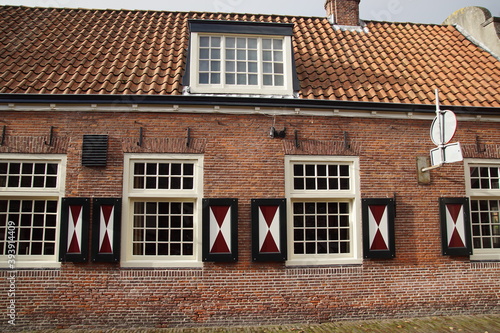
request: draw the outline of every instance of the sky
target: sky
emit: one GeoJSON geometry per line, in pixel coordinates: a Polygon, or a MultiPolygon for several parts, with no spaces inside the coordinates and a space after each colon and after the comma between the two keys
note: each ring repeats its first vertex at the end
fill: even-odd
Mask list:
{"type": "MultiPolygon", "coordinates": [[[[232,12],[262,14],[276,14],[302,16],[325,16],[324,4],[325,0],[0,0],[0,5],[19,5],[43,7],[91,8],[96,9],[132,9],[170,11],[232,12]]],[[[500,0],[360,0],[360,17],[364,20],[369,20],[399,22],[430,23],[440,24],[451,14],[458,9],[469,6],[481,6],[487,8],[495,16],[500,16],[500,0]]]]}

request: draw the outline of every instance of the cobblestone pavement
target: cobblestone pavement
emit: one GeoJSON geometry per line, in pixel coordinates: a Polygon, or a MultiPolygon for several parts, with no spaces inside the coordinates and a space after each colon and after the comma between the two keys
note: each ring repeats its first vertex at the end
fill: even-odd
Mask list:
{"type": "MultiPolygon", "coordinates": [[[[442,333],[446,332],[451,333],[500,333],[500,314],[492,315],[457,316],[447,317],[430,317],[403,319],[381,320],[351,321],[343,321],[319,324],[300,324],[269,326],[236,327],[184,328],[158,329],[114,329],[107,332],[120,333],[151,333],[155,332],[164,333],[244,333],[277,332],[308,333],[408,333],[442,333]]],[[[53,333],[76,332],[80,330],[51,330],[49,331],[39,331],[45,333],[49,332],[53,333]]],[[[79,332],[89,333],[96,332],[105,332],[101,330],[83,330],[79,332]]]]}

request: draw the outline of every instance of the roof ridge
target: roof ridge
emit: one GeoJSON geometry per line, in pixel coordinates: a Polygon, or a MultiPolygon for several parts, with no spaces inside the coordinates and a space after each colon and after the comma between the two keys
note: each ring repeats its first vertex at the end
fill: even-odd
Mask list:
{"type": "Polygon", "coordinates": [[[239,15],[243,16],[247,15],[254,16],[264,16],[300,18],[310,18],[327,19],[326,17],[318,16],[297,15],[285,14],[276,14],[254,13],[230,12],[204,11],[179,11],[165,10],[143,9],[133,9],[123,8],[119,9],[115,8],[95,8],[73,7],[49,7],[37,6],[15,5],[1,5],[0,3],[0,8],[4,7],[17,8],[35,9],[50,10],[71,10],[94,11],[108,11],[131,12],[155,12],[162,13],[185,14],[194,14],[217,15],[239,15]]]}

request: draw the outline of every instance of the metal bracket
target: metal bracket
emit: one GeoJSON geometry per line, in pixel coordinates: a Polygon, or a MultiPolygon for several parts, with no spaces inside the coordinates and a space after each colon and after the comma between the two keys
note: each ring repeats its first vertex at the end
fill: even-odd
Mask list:
{"type": "Polygon", "coordinates": [[[442,162],[441,164],[439,164],[432,166],[424,168],[421,169],[421,172],[424,172],[432,170],[439,168],[443,166],[442,162]]]}
{"type": "Polygon", "coordinates": [[[6,125],[3,125],[2,135],[0,141],[0,146],[3,146],[5,140],[6,130],[6,125]]]}
{"type": "Polygon", "coordinates": [[[300,143],[298,137],[298,130],[295,130],[295,144],[296,148],[300,148],[300,143]]]}
{"type": "Polygon", "coordinates": [[[190,133],[191,135],[190,131],[191,133],[189,126],[187,129],[186,145],[188,148],[190,145],[191,137],[190,133]]]}
{"type": "Polygon", "coordinates": [[[142,146],[143,142],[143,127],[140,127],[139,132],[139,141],[137,143],[138,146],[142,146]]]}
{"type": "Polygon", "coordinates": [[[485,145],[480,143],[479,135],[476,135],[476,141],[475,139],[476,146],[476,150],[478,153],[482,153],[486,151],[486,149],[485,145]]]}
{"type": "Polygon", "coordinates": [[[343,132],[344,140],[344,149],[349,150],[350,150],[351,146],[349,141],[349,137],[347,131],[345,131],[343,132]]]}
{"type": "Polygon", "coordinates": [[[51,125],[50,130],[49,142],[45,141],[44,140],[44,144],[51,146],[53,145],[53,132],[54,126],[52,126],[51,125]]]}

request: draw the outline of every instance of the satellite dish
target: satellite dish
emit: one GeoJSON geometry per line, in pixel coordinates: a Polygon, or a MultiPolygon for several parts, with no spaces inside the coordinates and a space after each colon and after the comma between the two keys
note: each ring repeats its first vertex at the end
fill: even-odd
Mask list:
{"type": "Polygon", "coordinates": [[[457,120],[455,115],[452,111],[446,110],[435,117],[431,126],[430,135],[433,142],[436,146],[443,145],[449,143],[455,134],[457,127],[457,120]]]}

